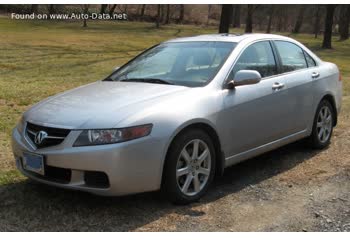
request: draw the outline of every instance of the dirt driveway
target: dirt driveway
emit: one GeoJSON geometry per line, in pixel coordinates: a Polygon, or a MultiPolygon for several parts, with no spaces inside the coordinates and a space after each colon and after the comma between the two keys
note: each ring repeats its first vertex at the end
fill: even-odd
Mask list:
{"type": "Polygon", "coordinates": [[[7,231],[350,231],[350,125],[349,116],[347,112],[341,116],[340,122],[334,133],[332,144],[329,148],[323,151],[311,151],[301,142],[295,143],[227,169],[223,177],[217,179],[207,195],[200,202],[187,206],[175,206],[168,203],[161,198],[158,193],[150,193],[120,198],[103,198],[84,193],[63,190],[45,186],[25,180],[16,183],[0,186],[0,231],[7,231]]]}

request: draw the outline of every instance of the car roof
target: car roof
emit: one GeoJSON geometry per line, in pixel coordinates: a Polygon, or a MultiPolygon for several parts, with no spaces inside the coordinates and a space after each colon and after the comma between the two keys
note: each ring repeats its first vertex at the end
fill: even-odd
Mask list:
{"type": "Polygon", "coordinates": [[[243,40],[250,40],[271,39],[283,39],[291,41],[293,41],[292,39],[284,36],[272,34],[248,33],[250,34],[211,34],[194,36],[190,37],[186,37],[178,38],[166,41],[167,42],[184,42],[205,41],[212,41],[231,42],[235,42],[237,43],[242,41],[243,40]]]}

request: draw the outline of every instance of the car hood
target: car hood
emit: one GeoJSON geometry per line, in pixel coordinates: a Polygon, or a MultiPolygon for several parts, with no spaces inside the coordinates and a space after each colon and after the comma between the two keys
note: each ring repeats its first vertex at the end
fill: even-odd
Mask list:
{"type": "Polygon", "coordinates": [[[104,128],[109,128],[114,127],[121,121],[132,114],[145,109],[145,102],[176,93],[180,91],[185,91],[189,89],[188,87],[169,85],[144,83],[123,82],[100,81],[95,83],[90,84],[76,88],[49,98],[40,102],[27,111],[24,116],[26,121],[47,126],[62,128],[75,129],[104,128]]]}

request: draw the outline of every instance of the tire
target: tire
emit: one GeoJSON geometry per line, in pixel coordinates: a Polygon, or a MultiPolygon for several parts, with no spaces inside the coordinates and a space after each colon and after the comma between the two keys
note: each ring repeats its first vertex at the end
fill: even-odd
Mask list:
{"type": "Polygon", "coordinates": [[[313,125],[312,132],[309,138],[308,137],[309,144],[312,148],[319,149],[323,149],[329,145],[330,143],[331,138],[333,130],[334,120],[334,110],[332,106],[329,101],[325,100],[322,100],[319,104],[315,115],[313,125]],[[324,120],[321,119],[326,119],[324,120]]]}
{"type": "Polygon", "coordinates": [[[215,175],[216,159],[214,144],[208,134],[202,130],[198,129],[191,129],[182,133],[175,138],[169,149],[166,159],[164,169],[163,177],[162,191],[167,199],[176,204],[188,204],[197,201],[205,194],[215,175]],[[194,153],[197,145],[198,149],[197,154],[194,153]]]}

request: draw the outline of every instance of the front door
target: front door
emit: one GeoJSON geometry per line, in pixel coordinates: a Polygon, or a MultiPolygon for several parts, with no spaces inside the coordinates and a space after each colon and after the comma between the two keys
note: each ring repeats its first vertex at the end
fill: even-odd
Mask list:
{"type": "Polygon", "coordinates": [[[277,70],[276,61],[269,41],[260,41],[251,45],[246,48],[238,59],[233,68],[229,78],[234,78],[235,73],[240,70],[256,70],[261,74],[262,78],[261,82],[251,85],[239,86],[232,90],[223,89],[223,102],[225,109],[220,117],[220,126],[223,126],[222,134],[223,138],[223,146],[227,158],[247,151],[281,138],[287,136],[291,133],[292,120],[291,115],[291,106],[288,100],[288,88],[286,80],[283,75],[277,75],[277,70]]]}

